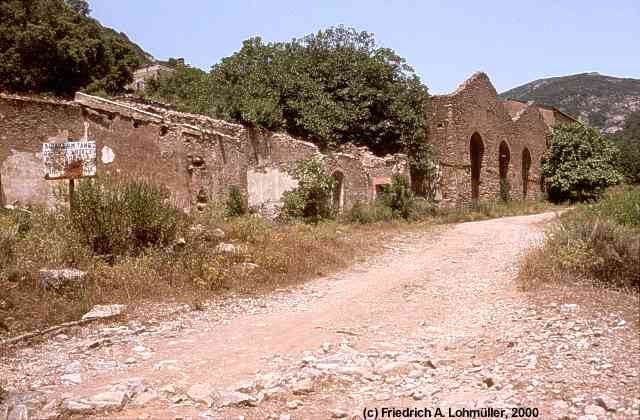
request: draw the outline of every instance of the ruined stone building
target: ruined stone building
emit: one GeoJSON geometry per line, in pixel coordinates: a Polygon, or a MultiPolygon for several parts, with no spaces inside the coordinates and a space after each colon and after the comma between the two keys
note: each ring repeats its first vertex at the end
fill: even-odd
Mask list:
{"type": "MultiPolygon", "coordinates": [[[[157,79],[163,76],[169,75],[175,72],[175,68],[159,63],[153,63],[142,67],[135,71],[133,75],[133,82],[126,87],[135,91],[143,91],[148,81],[153,79],[157,79]]],[[[183,59],[180,64],[184,65],[183,59]]]]}
{"type": "Polygon", "coordinates": [[[180,113],[152,104],[123,98],[113,101],[78,93],[74,102],[48,100],[0,94],[0,204],[51,204],[55,203],[54,190],[59,181],[45,181],[43,176],[42,143],[67,130],[69,139],[96,140],[98,152],[98,176],[110,175],[146,179],[167,187],[179,207],[189,210],[194,207],[201,207],[212,201],[225,202],[230,185],[238,186],[246,195],[250,205],[266,212],[272,212],[279,203],[283,192],[294,188],[298,183],[290,174],[298,161],[309,158],[319,158],[336,181],[334,195],[335,205],[340,209],[350,208],[355,202],[372,202],[380,184],[389,184],[393,175],[409,176],[406,157],[400,154],[377,158],[365,149],[355,147],[323,155],[314,144],[299,140],[285,134],[253,129],[199,115],[180,113]]]}
{"type": "Polygon", "coordinates": [[[475,200],[494,200],[500,197],[501,189],[512,199],[534,199],[541,194],[540,162],[546,147],[546,134],[549,127],[557,123],[574,122],[574,119],[553,108],[545,108],[529,103],[499,99],[496,91],[485,73],[476,73],[462,84],[451,94],[432,96],[428,119],[428,140],[436,153],[437,168],[434,198],[444,206],[455,206],[468,204],[475,200]]]}
{"type": "MultiPolygon", "coordinates": [[[[56,182],[43,180],[42,145],[52,137],[68,130],[68,139],[96,140],[98,151],[98,176],[114,175],[147,179],[167,187],[178,206],[188,210],[213,201],[224,201],[230,185],[236,185],[245,193],[251,206],[270,213],[280,201],[283,193],[298,184],[290,173],[298,160],[314,157],[320,159],[336,181],[333,202],[341,209],[347,209],[357,202],[371,202],[383,185],[390,184],[393,174],[410,177],[406,156],[399,154],[377,158],[365,148],[350,147],[324,154],[316,146],[285,134],[253,129],[199,115],[180,113],[158,104],[126,97],[109,100],[78,93],[74,101],[59,101],[0,94],[0,204],[53,204],[56,182]]],[[[555,122],[573,120],[556,110],[514,101],[501,101],[486,74],[476,73],[451,94],[432,97],[428,118],[428,140],[436,151],[435,173],[428,181],[434,199],[444,206],[465,205],[476,199],[495,200],[507,184],[512,199],[534,199],[540,192],[539,162],[545,149],[545,132],[555,122]]]]}

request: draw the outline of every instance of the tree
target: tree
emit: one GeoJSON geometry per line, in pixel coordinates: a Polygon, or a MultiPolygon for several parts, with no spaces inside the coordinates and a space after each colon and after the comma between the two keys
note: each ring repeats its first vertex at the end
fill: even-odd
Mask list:
{"type": "MultiPolygon", "coordinates": [[[[0,90],[29,93],[51,93],[70,97],[76,91],[91,85],[110,94],[120,92],[132,79],[132,72],[139,64],[137,53],[128,40],[103,27],[96,21],[78,12],[62,0],[5,0],[0,3],[0,90]]],[[[81,12],[85,9],[80,2],[74,2],[81,12]]]]}
{"type": "Polygon", "coordinates": [[[581,201],[597,198],[607,186],[618,184],[622,181],[622,176],[615,166],[618,150],[612,142],[603,136],[595,129],[585,125],[576,124],[560,124],[552,127],[548,139],[548,148],[543,158],[541,170],[547,192],[551,200],[557,202],[566,200],[581,201]]]}
{"type": "Polygon", "coordinates": [[[418,168],[428,153],[425,143],[425,109],[428,99],[427,89],[406,62],[391,49],[377,47],[373,35],[350,28],[339,26],[286,42],[266,43],[258,37],[245,40],[240,50],[213,67],[209,74],[194,82],[201,88],[193,97],[191,89],[180,85],[193,82],[187,79],[172,86],[170,81],[165,81],[164,86],[150,91],[151,95],[161,93],[170,99],[179,96],[198,113],[206,110],[207,115],[274,130],[284,130],[295,136],[312,142],[326,149],[336,148],[346,143],[369,146],[376,154],[392,153],[402,151],[409,154],[414,168],[418,168]]]}
{"type": "Polygon", "coordinates": [[[209,114],[212,107],[212,103],[211,88],[209,84],[210,80],[207,76],[207,73],[199,69],[185,66],[176,66],[175,71],[171,74],[166,76],[162,76],[158,79],[150,79],[146,84],[144,93],[148,98],[173,104],[181,111],[202,114],[209,114]]]}
{"type": "Polygon", "coordinates": [[[629,183],[640,183],[640,110],[628,115],[625,120],[625,124],[623,130],[615,134],[612,138],[615,143],[620,150],[620,155],[618,161],[618,167],[625,177],[625,181],[629,183]]]}

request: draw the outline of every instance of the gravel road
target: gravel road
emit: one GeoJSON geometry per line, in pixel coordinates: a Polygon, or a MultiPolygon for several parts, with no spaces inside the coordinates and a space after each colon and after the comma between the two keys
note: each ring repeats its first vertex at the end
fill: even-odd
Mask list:
{"type": "Polygon", "coordinates": [[[94,325],[51,337],[46,341],[6,352],[0,359],[0,373],[11,397],[0,408],[0,419],[45,418],[198,419],[294,419],[361,418],[378,413],[378,419],[392,407],[399,409],[395,418],[411,418],[410,408],[432,415],[487,418],[517,414],[525,418],[560,419],[638,419],[640,407],[638,297],[602,291],[597,294],[615,294],[609,307],[593,304],[592,292],[559,287],[533,294],[520,292],[515,281],[519,257],[542,240],[542,227],[555,216],[549,213],[446,226],[429,231],[404,233],[386,245],[383,254],[355,264],[351,269],[261,297],[237,297],[208,303],[203,311],[191,311],[179,306],[171,317],[154,322],[153,313],[142,321],[94,325]]]}

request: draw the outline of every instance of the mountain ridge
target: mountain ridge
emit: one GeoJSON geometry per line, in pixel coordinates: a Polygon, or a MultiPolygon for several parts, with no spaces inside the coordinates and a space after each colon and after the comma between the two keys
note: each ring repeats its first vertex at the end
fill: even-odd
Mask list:
{"type": "Polygon", "coordinates": [[[541,105],[552,106],[597,128],[606,133],[613,133],[622,129],[627,116],[633,112],[640,110],[640,79],[626,78],[604,75],[597,72],[589,72],[570,75],[538,79],[506,91],[498,95],[503,99],[513,99],[523,101],[533,101],[541,105]]]}

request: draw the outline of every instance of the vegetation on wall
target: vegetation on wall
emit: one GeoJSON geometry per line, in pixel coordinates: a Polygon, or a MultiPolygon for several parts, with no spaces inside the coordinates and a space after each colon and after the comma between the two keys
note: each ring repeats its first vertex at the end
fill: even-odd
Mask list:
{"type": "Polygon", "coordinates": [[[414,166],[423,162],[428,151],[424,145],[425,109],[428,99],[427,89],[410,66],[391,49],[378,47],[372,34],[340,26],[286,42],[265,43],[259,36],[246,40],[240,50],[213,67],[209,74],[190,68],[179,69],[174,76],[149,84],[146,94],[151,98],[175,103],[184,111],[195,112],[273,130],[284,130],[297,137],[313,142],[323,148],[334,148],[346,143],[367,146],[377,154],[391,153],[403,151],[410,155],[414,166]]]}
{"type": "Polygon", "coordinates": [[[332,176],[327,173],[322,162],[315,159],[308,159],[297,162],[296,167],[293,172],[293,176],[298,181],[298,186],[290,191],[286,191],[283,195],[283,205],[281,218],[285,220],[293,219],[304,220],[310,222],[317,222],[320,220],[330,218],[334,215],[335,209],[332,200],[332,194],[335,182],[332,176]]]}
{"type": "Polygon", "coordinates": [[[616,161],[618,154],[618,150],[610,140],[603,136],[595,129],[588,126],[576,123],[577,124],[560,124],[553,127],[548,135],[548,148],[543,157],[541,172],[550,199],[556,202],[568,200],[575,201],[582,201],[597,198],[603,193],[606,187],[622,182],[622,176],[616,167],[616,161]]]}
{"type": "Polygon", "coordinates": [[[103,27],[100,23],[88,16],[90,11],[88,3],[82,0],[7,0],[0,2],[0,90],[23,93],[49,93],[57,95],[68,96],[83,88],[93,92],[102,92],[110,94],[121,92],[132,79],[132,71],[148,58],[145,53],[124,35],[103,27]]]}

